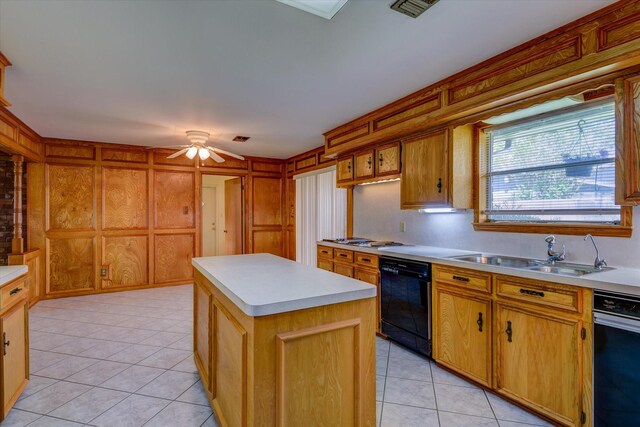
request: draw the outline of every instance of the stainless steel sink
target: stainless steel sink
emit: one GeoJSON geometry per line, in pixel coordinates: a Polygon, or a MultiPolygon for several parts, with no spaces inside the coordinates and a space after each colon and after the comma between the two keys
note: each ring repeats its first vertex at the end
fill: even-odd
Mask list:
{"type": "Polygon", "coordinates": [[[612,268],[608,267],[600,269],[594,268],[596,267],[579,264],[558,263],[554,265],[542,265],[530,268],[528,270],[557,274],[561,274],[575,276],[577,277],[597,272],[612,270],[612,268]]]}
{"type": "Polygon", "coordinates": [[[461,256],[451,257],[454,259],[481,264],[485,264],[499,266],[515,268],[524,268],[524,269],[544,264],[543,261],[533,259],[503,256],[494,256],[472,255],[470,256],[461,256]]]}
{"type": "Polygon", "coordinates": [[[598,269],[592,266],[580,264],[562,263],[550,264],[545,261],[534,259],[504,256],[494,255],[467,255],[463,256],[455,256],[450,258],[453,259],[479,264],[491,265],[505,267],[556,274],[561,274],[579,277],[588,274],[604,271],[612,270],[614,268],[608,267],[598,269]]]}

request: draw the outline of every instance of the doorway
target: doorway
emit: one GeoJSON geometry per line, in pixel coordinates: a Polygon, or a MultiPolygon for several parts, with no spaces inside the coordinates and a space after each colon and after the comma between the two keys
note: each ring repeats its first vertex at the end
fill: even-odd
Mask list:
{"type": "Polygon", "coordinates": [[[201,196],[202,208],[202,256],[210,256],[241,254],[245,251],[243,245],[244,239],[243,231],[244,217],[243,190],[243,178],[236,176],[206,175],[202,174],[202,192],[201,196]]]}

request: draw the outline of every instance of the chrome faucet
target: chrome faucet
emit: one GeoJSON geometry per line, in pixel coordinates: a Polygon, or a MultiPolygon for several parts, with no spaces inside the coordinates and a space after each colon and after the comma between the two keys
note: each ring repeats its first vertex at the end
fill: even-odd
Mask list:
{"type": "Polygon", "coordinates": [[[593,244],[596,251],[596,257],[594,263],[594,267],[599,270],[602,270],[607,264],[606,260],[600,258],[598,248],[592,235],[591,234],[587,234],[584,238],[584,242],[585,241],[589,238],[593,244]]]}
{"type": "Polygon", "coordinates": [[[555,264],[556,261],[563,261],[566,257],[566,247],[563,243],[563,248],[562,252],[557,252],[553,250],[553,247],[556,242],[556,239],[554,235],[546,236],[545,242],[547,242],[548,248],[547,252],[548,256],[547,261],[550,264],[555,264]]]}

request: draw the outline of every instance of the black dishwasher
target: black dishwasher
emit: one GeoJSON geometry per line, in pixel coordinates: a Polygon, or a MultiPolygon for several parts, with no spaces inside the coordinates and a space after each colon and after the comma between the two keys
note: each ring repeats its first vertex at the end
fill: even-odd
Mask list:
{"type": "Polygon", "coordinates": [[[380,257],[381,285],[381,331],[390,339],[418,353],[431,357],[431,264],[392,258],[380,257]]]}
{"type": "Polygon", "coordinates": [[[594,426],[599,427],[636,427],[640,425],[640,297],[636,296],[599,291],[594,291],[594,416],[594,426]]]}

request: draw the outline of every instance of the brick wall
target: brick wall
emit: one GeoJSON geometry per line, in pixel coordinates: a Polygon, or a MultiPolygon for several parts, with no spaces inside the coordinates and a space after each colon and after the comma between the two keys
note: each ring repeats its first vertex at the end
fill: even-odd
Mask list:
{"type": "MultiPolygon", "coordinates": [[[[0,152],[0,265],[7,265],[7,257],[11,250],[11,243],[13,235],[13,217],[14,183],[13,162],[10,156],[4,155],[0,152]]],[[[26,192],[23,190],[23,223],[23,236],[26,242],[26,192]]],[[[25,166],[25,173],[23,176],[23,189],[26,188],[26,164],[25,166]]]]}

